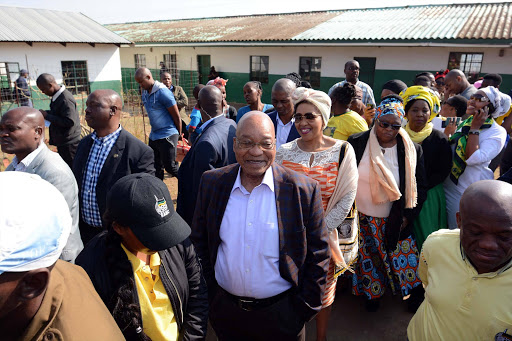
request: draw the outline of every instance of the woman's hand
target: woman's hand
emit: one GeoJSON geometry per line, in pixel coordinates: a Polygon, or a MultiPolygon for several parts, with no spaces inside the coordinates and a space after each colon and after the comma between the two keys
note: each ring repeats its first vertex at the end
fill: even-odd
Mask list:
{"type": "Polygon", "coordinates": [[[480,129],[480,127],[484,124],[485,120],[489,117],[489,109],[487,106],[482,109],[478,110],[473,116],[473,118],[470,129],[480,129]]]}
{"type": "Polygon", "coordinates": [[[455,120],[449,120],[444,130],[444,134],[449,137],[454,134],[457,128],[457,125],[455,120]]]}
{"type": "Polygon", "coordinates": [[[405,217],[403,217],[403,221],[401,226],[400,227],[400,231],[401,231],[406,228],[409,223],[407,218],[405,217]]]}
{"type": "Polygon", "coordinates": [[[364,112],[364,117],[369,126],[370,125],[375,115],[375,108],[366,106],[364,112]]]}

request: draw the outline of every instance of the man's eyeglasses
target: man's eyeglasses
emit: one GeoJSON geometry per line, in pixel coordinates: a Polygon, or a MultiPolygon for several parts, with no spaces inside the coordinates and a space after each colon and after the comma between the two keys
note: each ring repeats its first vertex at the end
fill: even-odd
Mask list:
{"type": "Polygon", "coordinates": [[[252,141],[246,140],[240,140],[236,140],[238,148],[245,150],[247,150],[251,149],[255,146],[259,146],[261,148],[265,150],[270,150],[274,148],[275,144],[274,142],[266,142],[256,143],[252,141]]]}
{"type": "Polygon", "coordinates": [[[473,100],[477,102],[488,102],[489,100],[490,99],[482,95],[478,94],[475,94],[470,97],[470,100],[473,100]]]}
{"type": "Polygon", "coordinates": [[[296,114],[292,116],[295,120],[295,121],[300,122],[304,118],[307,120],[314,120],[318,117],[320,116],[320,115],[312,113],[307,113],[303,115],[301,114],[296,114]]]}
{"type": "Polygon", "coordinates": [[[397,131],[401,128],[401,125],[395,125],[385,122],[383,122],[378,119],[377,120],[378,122],[380,127],[384,129],[390,128],[397,131]]]}

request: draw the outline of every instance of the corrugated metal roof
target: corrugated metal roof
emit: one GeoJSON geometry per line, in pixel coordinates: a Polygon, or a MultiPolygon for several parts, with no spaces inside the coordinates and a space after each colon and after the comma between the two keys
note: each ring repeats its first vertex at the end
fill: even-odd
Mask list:
{"type": "Polygon", "coordinates": [[[226,41],[254,41],[287,40],[337,15],[340,12],[315,12],[311,13],[284,14],[274,15],[263,15],[217,18],[181,20],[162,21],[106,25],[109,29],[134,42],[203,42],[226,41]]]}
{"type": "Polygon", "coordinates": [[[292,40],[342,40],[346,41],[363,40],[425,40],[448,39],[512,39],[510,32],[510,27],[512,16],[511,3],[493,4],[447,5],[416,6],[396,8],[353,10],[347,11],[292,38],[292,40]]]}
{"type": "Polygon", "coordinates": [[[406,41],[423,40],[433,41],[438,40],[463,39],[512,40],[512,2],[490,4],[464,4],[412,6],[372,9],[361,9],[290,14],[276,14],[232,17],[117,24],[105,25],[110,29],[131,41],[138,43],[161,42],[236,42],[259,41],[371,41],[402,40],[406,41]]]}
{"type": "Polygon", "coordinates": [[[129,41],[106,28],[100,24],[80,13],[68,12],[40,9],[0,6],[0,41],[19,42],[48,42],[71,43],[100,43],[123,44],[129,44],[129,41]]]}

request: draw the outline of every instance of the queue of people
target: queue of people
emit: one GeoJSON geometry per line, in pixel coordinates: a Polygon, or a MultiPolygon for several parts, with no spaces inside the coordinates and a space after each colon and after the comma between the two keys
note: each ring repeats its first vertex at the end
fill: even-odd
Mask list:
{"type": "Polygon", "coordinates": [[[237,111],[226,102],[226,79],[217,76],[193,90],[197,103],[190,117],[185,110],[189,100],[167,71],[160,74],[160,84],[146,67],[135,72],[151,127],[149,146],[134,137],[119,124],[123,101],[114,90],[96,90],[87,97],[85,120],[94,131],[79,142],[76,137],[76,104],[50,74],[39,75],[37,86],[52,99],[50,112],[25,106],[8,111],[0,118],[0,145],[3,152],[16,155],[5,172],[0,174],[0,186],[14,196],[0,196],[0,298],[0,323],[7,331],[6,340],[55,338],[121,340],[205,340],[209,322],[219,340],[305,340],[305,324],[315,318],[317,341],[328,340],[330,314],[339,283],[348,283],[369,314],[378,310],[386,291],[402,297],[413,316],[407,329],[408,340],[512,338],[512,310],[506,306],[512,273],[512,225],[511,144],[504,149],[510,127],[511,98],[499,90],[501,79],[493,74],[485,76],[477,90],[460,70],[419,73],[409,88],[402,80],[392,79],[382,87],[380,104],[376,106],[373,89],[358,79],[360,68],[356,60],[345,64],[346,79],[333,85],[328,94],[315,89],[292,73],[272,84],[271,105],[262,102],[262,85],[252,80],[241,89],[248,105],[237,111]],[[180,165],[176,160],[177,142],[186,130],[193,144],[180,165]],[[165,171],[178,179],[177,208],[163,180],[165,171]],[[57,145],[58,154],[49,150],[44,143],[45,119],[50,122],[50,142],[57,145]],[[495,180],[490,161],[503,165],[501,180],[495,180]],[[90,318],[82,320],[84,310],[90,318]]]}

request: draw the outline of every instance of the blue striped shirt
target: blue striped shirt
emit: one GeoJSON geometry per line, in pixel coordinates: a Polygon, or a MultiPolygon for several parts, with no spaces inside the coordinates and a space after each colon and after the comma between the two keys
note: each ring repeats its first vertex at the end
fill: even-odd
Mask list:
{"type": "MultiPolygon", "coordinates": [[[[376,104],[373,91],[371,87],[367,84],[359,80],[357,80],[356,85],[357,86],[362,89],[362,101],[365,105],[369,104],[373,104],[375,106],[376,104]]],[[[345,80],[335,84],[329,89],[328,94],[330,96],[333,90],[338,87],[342,87],[347,81],[345,80]]]]}
{"type": "Polygon", "coordinates": [[[86,171],[83,178],[82,189],[82,218],[85,223],[97,227],[102,227],[102,222],[100,213],[96,198],[96,185],[103,166],[113,146],[117,140],[122,128],[120,125],[117,130],[106,136],[102,137],[98,137],[95,131],[91,135],[93,142],[86,165],[86,171]]]}

